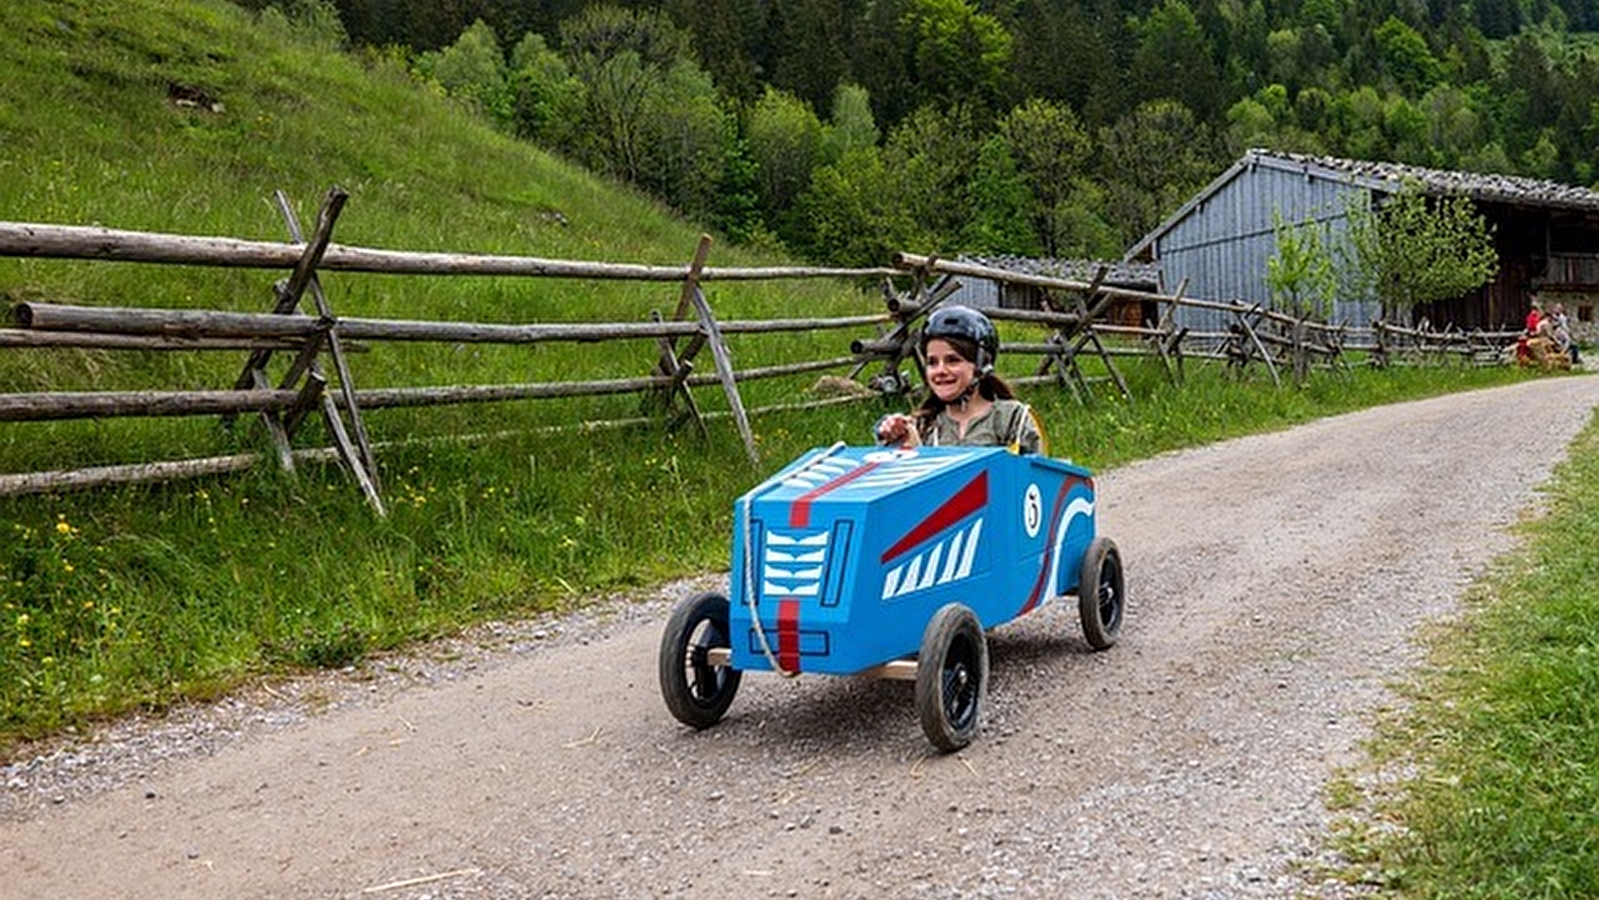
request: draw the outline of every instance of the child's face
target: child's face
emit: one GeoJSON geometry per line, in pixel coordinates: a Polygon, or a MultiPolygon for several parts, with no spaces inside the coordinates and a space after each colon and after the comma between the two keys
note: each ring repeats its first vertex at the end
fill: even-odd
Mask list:
{"type": "Polygon", "coordinates": [[[949,342],[935,338],[927,342],[926,353],[927,377],[934,394],[944,403],[953,403],[965,393],[977,376],[976,365],[962,357],[949,342]]]}

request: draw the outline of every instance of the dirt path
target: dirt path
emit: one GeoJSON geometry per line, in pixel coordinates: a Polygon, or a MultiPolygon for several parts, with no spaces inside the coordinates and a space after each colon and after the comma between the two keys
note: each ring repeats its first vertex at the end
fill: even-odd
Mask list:
{"type": "Polygon", "coordinates": [[[54,772],[55,804],[23,796],[72,754],[12,767],[0,835],[0,894],[7,898],[838,897],[1285,898],[1306,887],[1294,864],[1316,856],[1328,817],[1318,791],[1338,767],[1355,761],[1372,712],[1391,700],[1383,685],[1417,659],[1408,637],[1422,621],[1451,613],[1465,584],[1513,541],[1504,528],[1537,502],[1535,491],[1599,402],[1599,378],[1566,378],[1379,409],[1165,457],[1101,474],[1099,527],[1124,549],[1133,599],[1120,646],[1090,654],[1068,605],[1058,605],[995,631],[990,701],[981,737],[960,755],[931,756],[904,682],[749,676],[727,720],[703,734],[679,727],[663,707],[653,676],[662,605],[638,607],[577,640],[523,642],[445,680],[222,741],[211,757],[144,761],[105,790],[73,794],[68,773],[54,772]]]}

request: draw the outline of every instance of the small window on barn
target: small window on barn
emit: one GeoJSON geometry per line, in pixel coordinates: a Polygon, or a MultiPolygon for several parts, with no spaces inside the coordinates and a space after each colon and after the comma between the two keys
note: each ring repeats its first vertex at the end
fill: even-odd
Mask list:
{"type": "Polygon", "coordinates": [[[1582,305],[1577,308],[1577,318],[1579,322],[1590,322],[1594,320],[1594,307],[1590,305],[1582,305]]]}

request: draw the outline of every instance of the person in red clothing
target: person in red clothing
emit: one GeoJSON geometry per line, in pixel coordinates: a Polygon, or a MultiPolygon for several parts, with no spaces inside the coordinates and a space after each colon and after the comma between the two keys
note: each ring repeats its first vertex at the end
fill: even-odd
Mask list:
{"type": "Polygon", "coordinates": [[[1525,320],[1523,334],[1518,337],[1515,349],[1515,353],[1518,364],[1523,365],[1528,365],[1534,362],[1531,341],[1539,335],[1539,330],[1543,323],[1541,300],[1536,292],[1531,292],[1529,301],[1530,307],[1525,320]]]}

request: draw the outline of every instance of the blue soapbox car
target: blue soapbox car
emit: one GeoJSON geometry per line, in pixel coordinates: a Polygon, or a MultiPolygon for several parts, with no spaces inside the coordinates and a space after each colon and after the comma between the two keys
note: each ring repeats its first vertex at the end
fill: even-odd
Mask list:
{"type": "Polygon", "coordinates": [[[677,603],[663,631],[658,662],[661,693],[674,717],[699,730],[722,720],[746,671],[878,676],[914,681],[917,713],[929,741],[946,753],[969,745],[977,730],[990,667],[985,632],[1065,595],[1076,595],[1084,636],[1095,650],[1114,644],[1125,612],[1125,580],[1119,551],[1111,540],[1095,535],[1095,489],[1090,471],[1064,461],[995,448],[852,448],[841,444],[808,452],[735,501],[729,597],[715,592],[694,595],[677,603]]]}

